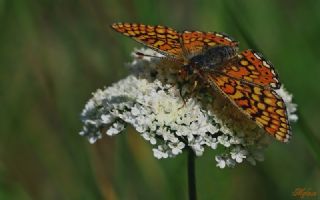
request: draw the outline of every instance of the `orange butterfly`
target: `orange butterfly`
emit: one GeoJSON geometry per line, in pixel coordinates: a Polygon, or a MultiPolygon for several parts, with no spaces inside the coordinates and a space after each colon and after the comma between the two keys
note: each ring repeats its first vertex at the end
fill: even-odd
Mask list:
{"type": "Polygon", "coordinates": [[[188,31],[180,32],[168,27],[162,26],[153,26],[141,24],[129,23],[113,23],[112,28],[117,31],[168,57],[183,63],[182,68],[192,74],[196,74],[199,78],[213,87],[217,88],[237,107],[260,127],[280,141],[287,142],[291,136],[291,132],[284,101],[274,90],[280,88],[280,83],[272,64],[268,61],[260,54],[252,50],[248,50],[238,53],[238,42],[223,33],[213,32],[188,31]]]}

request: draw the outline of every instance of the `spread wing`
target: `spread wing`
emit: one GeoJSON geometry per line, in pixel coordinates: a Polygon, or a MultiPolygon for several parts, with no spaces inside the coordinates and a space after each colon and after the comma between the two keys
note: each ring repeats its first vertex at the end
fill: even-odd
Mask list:
{"type": "Polygon", "coordinates": [[[138,42],[143,44],[150,48],[155,50],[164,55],[173,57],[180,58],[186,53],[191,56],[196,54],[200,52],[209,47],[220,45],[231,46],[238,46],[238,42],[234,40],[230,37],[223,33],[213,32],[187,31],[181,33],[171,28],[159,25],[155,26],[146,25],[142,24],[130,23],[112,23],[112,28],[118,32],[122,33],[122,34],[132,38],[138,42]]]}
{"type": "Polygon", "coordinates": [[[209,47],[218,46],[216,45],[233,46],[238,46],[238,42],[234,40],[230,37],[223,33],[214,32],[210,32],[190,31],[184,31],[182,34],[182,42],[185,49],[190,56],[194,55],[200,52],[209,47]]]}
{"type": "Polygon", "coordinates": [[[264,87],[268,87],[274,89],[280,89],[280,83],[278,79],[278,76],[272,64],[264,58],[261,54],[256,52],[252,50],[245,50],[239,54],[236,58],[231,61],[224,66],[222,66],[220,70],[222,73],[239,80],[241,80],[244,82],[253,83],[260,86],[264,87]]]}
{"type": "Polygon", "coordinates": [[[280,83],[278,79],[278,76],[270,62],[265,59],[262,55],[252,50],[247,50],[242,52],[234,59],[212,72],[207,73],[206,78],[210,83],[218,87],[222,93],[226,95],[234,105],[235,105],[254,121],[259,126],[263,128],[268,133],[272,135],[277,139],[284,142],[288,141],[291,135],[290,131],[290,127],[287,115],[285,104],[283,100],[274,90],[280,88],[280,83]]]}
{"type": "Polygon", "coordinates": [[[180,42],[181,34],[175,30],[171,28],[163,26],[157,25],[159,26],[153,26],[141,24],[131,23],[115,23],[111,25],[113,29],[122,34],[132,38],[138,42],[166,56],[176,57],[180,57],[182,53],[181,43],[180,42]]]}
{"type": "Polygon", "coordinates": [[[273,136],[278,140],[283,142],[287,142],[291,137],[289,121],[287,116],[285,104],[281,97],[274,91],[272,89],[264,88],[251,84],[244,83],[239,80],[231,78],[229,76],[218,74],[208,73],[206,77],[209,83],[213,84],[218,87],[227,98],[250,118],[259,126],[265,130],[268,133],[273,136]]]}

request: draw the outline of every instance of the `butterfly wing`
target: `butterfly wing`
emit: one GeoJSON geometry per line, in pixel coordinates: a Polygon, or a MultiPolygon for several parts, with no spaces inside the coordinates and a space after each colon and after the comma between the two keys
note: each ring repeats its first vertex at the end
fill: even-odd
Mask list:
{"type": "Polygon", "coordinates": [[[181,34],[175,30],[171,28],[163,26],[157,25],[159,26],[151,26],[142,24],[130,23],[115,23],[111,25],[113,29],[122,34],[132,38],[138,42],[143,44],[166,56],[176,57],[180,57],[182,51],[180,42],[181,34]]]}
{"type": "Polygon", "coordinates": [[[238,42],[234,40],[230,37],[223,33],[214,32],[210,32],[190,31],[184,31],[182,34],[182,40],[183,46],[189,55],[194,55],[202,51],[206,48],[220,45],[229,46],[238,46],[238,42]]]}
{"type": "Polygon", "coordinates": [[[271,89],[265,88],[251,84],[243,83],[239,80],[231,78],[229,76],[218,74],[208,73],[206,79],[212,84],[218,87],[219,90],[235,105],[245,114],[251,118],[256,124],[264,129],[268,133],[273,136],[278,140],[285,142],[289,140],[291,135],[290,131],[290,127],[286,111],[285,103],[282,99],[276,92],[271,89]]]}
{"type": "Polygon", "coordinates": [[[205,48],[219,45],[232,46],[238,46],[238,42],[234,40],[230,37],[225,34],[216,32],[185,31],[181,33],[171,28],[163,26],[153,26],[141,24],[131,23],[114,23],[112,26],[113,29],[127,36],[132,38],[137,41],[155,50],[164,55],[179,58],[186,54],[191,56],[196,54],[204,50],[205,48]]]}
{"type": "Polygon", "coordinates": [[[234,104],[239,108],[254,121],[267,132],[275,137],[279,140],[284,142],[288,141],[291,135],[290,131],[290,127],[287,115],[285,104],[283,100],[274,90],[280,88],[280,83],[278,79],[278,76],[270,62],[265,59],[262,55],[252,50],[247,50],[242,52],[234,59],[227,63],[215,72],[207,73],[209,82],[218,87],[231,101],[234,104]]]}
{"type": "Polygon", "coordinates": [[[274,89],[280,89],[280,83],[278,79],[278,75],[274,69],[273,65],[260,54],[252,50],[246,50],[242,52],[234,59],[232,61],[221,67],[220,71],[225,74],[236,79],[241,80],[244,82],[252,83],[264,87],[268,87],[274,89]]]}

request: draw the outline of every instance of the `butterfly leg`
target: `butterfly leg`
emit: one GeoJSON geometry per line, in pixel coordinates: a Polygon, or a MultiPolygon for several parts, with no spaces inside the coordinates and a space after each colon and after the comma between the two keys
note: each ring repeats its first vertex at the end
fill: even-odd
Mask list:
{"type": "Polygon", "coordinates": [[[180,89],[180,95],[184,103],[183,104],[179,109],[183,108],[186,105],[187,99],[193,98],[198,92],[200,88],[201,90],[202,84],[201,85],[199,81],[198,81],[196,76],[193,76],[191,80],[188,80],[192,83],[192,87],[187,89],[190,89],[184,94],[182,93],[182,89],[180,89]]]}
{"type": "Polygon", "coordinates": [[[193,86],[191,90],[191,94],[193,94],[196,89],[198,85],[198,81],[196,79],[193,84],[193,86]]]}

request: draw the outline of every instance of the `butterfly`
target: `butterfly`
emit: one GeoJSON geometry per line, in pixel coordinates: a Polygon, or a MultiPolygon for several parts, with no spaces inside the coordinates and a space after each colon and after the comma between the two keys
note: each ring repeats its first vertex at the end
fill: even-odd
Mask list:
{"type": "Polygon", "coordinates": [[[259,53],[250,49],[238,53],[238,42],[223,33],[215,32],[187,31],[180,32],[169,27],[159,25],[155,26],[133,23],[114,23],[111,27],[118,32],[135,40],[169,58],[179,62],[183,63],[181,67],[191,74],[195,74],[206,83],[218,89],[233,104],[260,127],[280,141],[285,142],[289,141],[291,134],[291,130],[286,110],[286,106],[282,98],[277,94],[275,90],[279,89],[281,85],[278,79],[278,76],[272,64],[259,53]]]}

